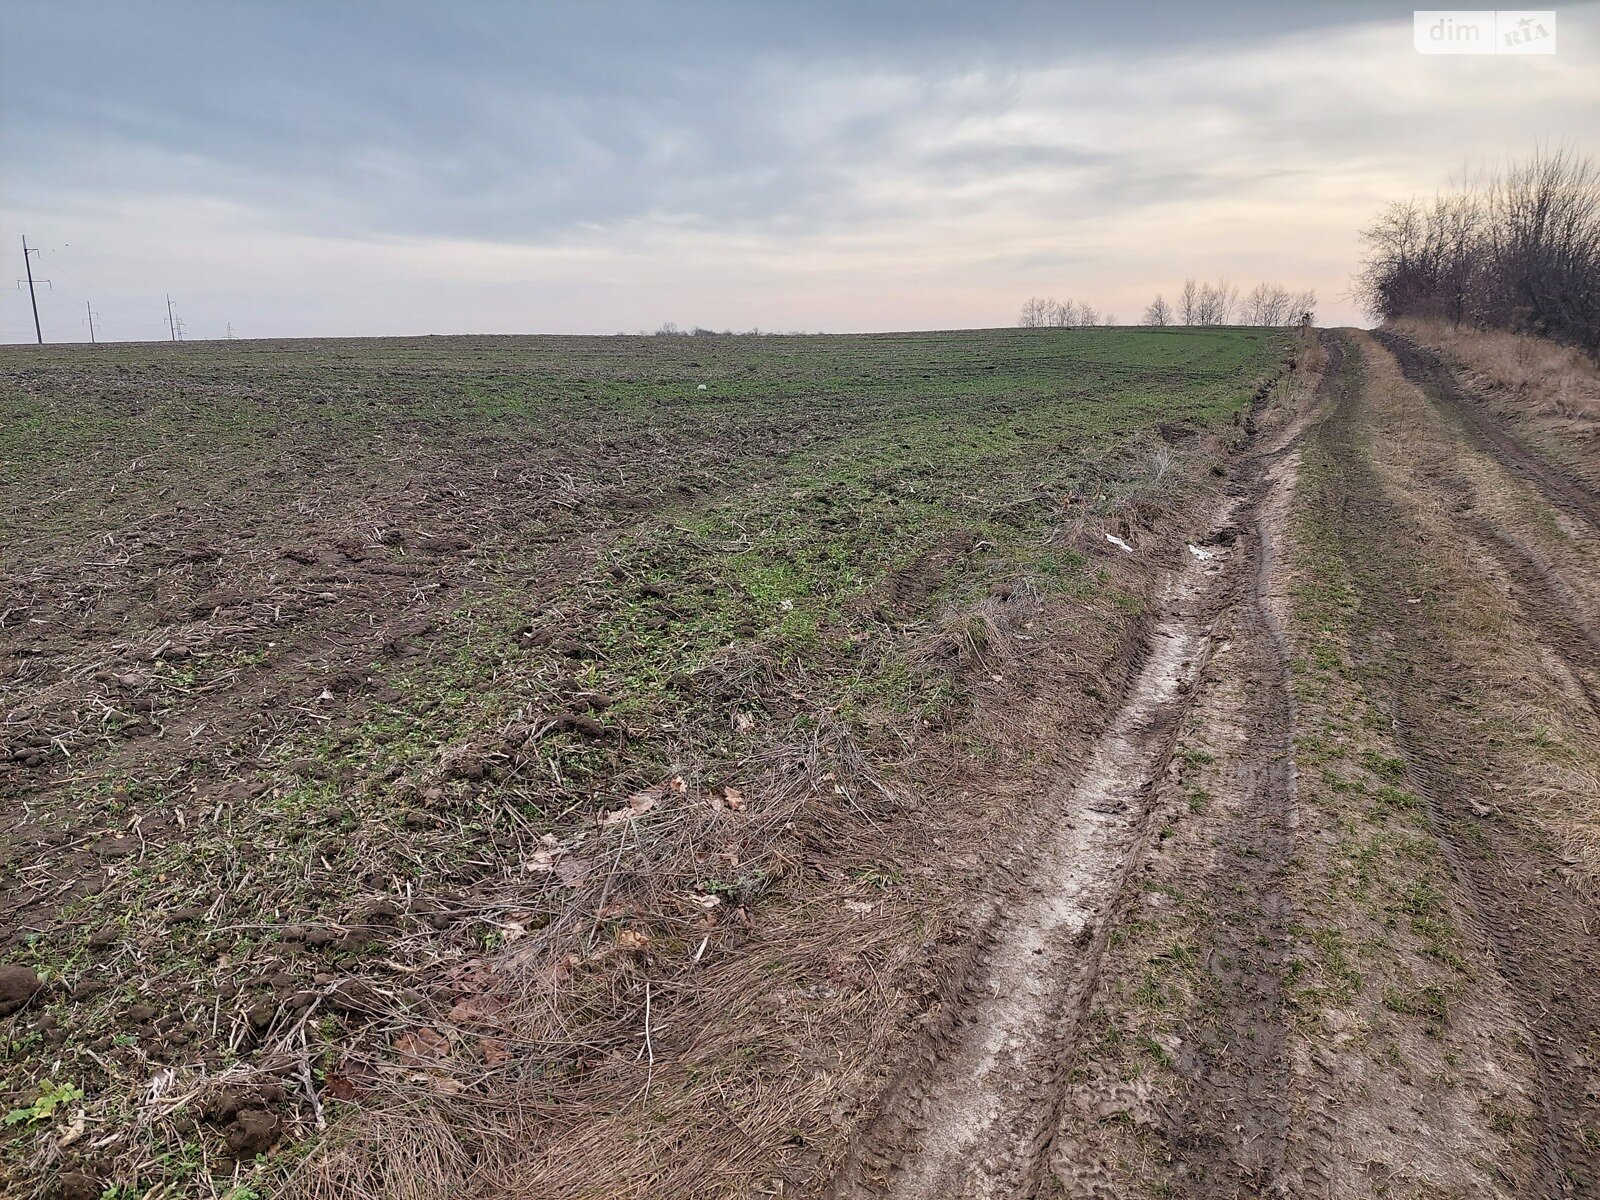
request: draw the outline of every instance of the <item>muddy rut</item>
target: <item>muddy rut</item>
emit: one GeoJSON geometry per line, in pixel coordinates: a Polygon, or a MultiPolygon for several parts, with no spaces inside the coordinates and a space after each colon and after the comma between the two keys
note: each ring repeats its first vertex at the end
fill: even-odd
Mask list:
{"type": "MultiPolygon", "coordinates": [[[[1301,416],[1286,439],[1247,464],[1248,499],[1239,512],[1240,530],[1223,531],[1236,547],[1215,627],[1226,641],[1202,685],[1222,698],[1228,715],[1213,710],[1197,725],[1202,736],[1229,742],[1219,769],[1225,812],[1217,827],[1215,856],[1204,893],[1206,945],[1202,955],[1212,1001],[1198,1020],[1191,1022],[1176,1064],[1187,1085],[1166,1132],[1175,1181],[1189,1194],[1200,1196],[1268,1195],[1282,1189],[1289,1141],[1290,1060],[1283,980],[1290,953],[1291,906],[1286,881],[1294,851],[1297,818],[1293,699],[1288,646],[1275,609],[1278,547],[1302,437],[1329,398],[1326,388],[1315,396],[1314,412],[1301,416]]],[[[1335,375],[1343,350],[1334,344],[1327,377],[1335,375]]],[[[1063,1164],[1058,1173],[1070,1178],[1071,1166],[1063,1164]]]]}
{"type": "Polygon", "coordinates": [[[1287,915],[1280,881],[1293,844],[1292,708],[1283,641],[1269,607],[1272,554],[1268,520],[1280,517],[1302,423],[1263,442],[1215,510],[1213,520],[1161,594],[1144,659],[1116,719],[1073,779],[1046,802],[1058,810],[1053,837],[1039,848],[990,922],[956,1021],[890,1089],[877,1120],[829,1191],[835,1197],[888,1196],[917,1200],[1115,1193],[1105,1172],[1073,1151],[1068,1111],[1082,1101],[1080,1049],[1108,946],[1120,935],[1147,860],[1161,835],[1160,799],[1181,729],[1211,679],[1219,651],[1229,661],[1222,674],[1247,676],[1246,753],[1232,768],[1241,801],[1208,882],[1217,933],[1204,958],[1230,1019],[1194,1031],[1179,1067],[1194,1082],[1193,1100],[1170,1114],[1170,1136],[1192,1195],[1239,1195],[1234,1185],[1271,1186],[1281,1173],[1286,1135],[1287,1059],[1280,979],[1287,915]]]}

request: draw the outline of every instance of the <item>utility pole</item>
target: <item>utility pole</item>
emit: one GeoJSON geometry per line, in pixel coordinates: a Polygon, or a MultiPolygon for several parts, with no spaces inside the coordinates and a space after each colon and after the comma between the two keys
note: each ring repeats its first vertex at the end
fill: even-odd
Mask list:
{"type": "Polygon", "coordinates": [[[96,341],[94,323],[94,315],[89,301],[86,301],[86,310],[88,317],[89,330],[91,343],[95,345],[96,341]]]}
{"type": "MultiPolygon", "coordinates": [[[[25,236],[22,236],[22,242],[27,280],[29,291],[38,344],[43,345],[42,331],[37,306],[35,291],[35,281],[31,271],[31,256],[39,252],[37,248],[30,249],[27,245],[25,236]]],[[[38,282],[50,283],[47,279],[38,282]]]]}
{"type": "Polygon", "coordinates": [[[225,340],[235,340],[235,336],[231,322],[227,322],[227,331],[225,336],[225,340]]]}
{"type": "Polygon", "coordinates": [[[166,295],[166,305],[168,314],[170,338],[174,342],[178,341],[177,328],[173,314],[173,306],[170,294],[166,295]]]}

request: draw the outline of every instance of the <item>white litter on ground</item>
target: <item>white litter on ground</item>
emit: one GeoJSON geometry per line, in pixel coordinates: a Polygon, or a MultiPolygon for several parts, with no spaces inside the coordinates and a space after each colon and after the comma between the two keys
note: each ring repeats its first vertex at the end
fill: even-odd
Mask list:
{"type": "Polygon", "coordinates": [[[1133,554],[1133,548],[1123,539],[1115,535],[1108,533],[1104,535],[1107,541],[1128,553],[1133,554]]]}
{"type": "Polygon", "coordinates": [[[1216,558],[1218,552],[1205,550],[1191,543],[1188,546],[1189,553],[1202,560],[1210,560],[1216,558]]]}

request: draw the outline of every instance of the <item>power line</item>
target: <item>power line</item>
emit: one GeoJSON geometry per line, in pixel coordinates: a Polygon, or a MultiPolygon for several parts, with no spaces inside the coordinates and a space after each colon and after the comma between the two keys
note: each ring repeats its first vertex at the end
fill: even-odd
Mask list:
{"type": "MultiPolygon", "coordinates": [[[[110,302],[111,320],[106,320],[102,309],[94,309],[91,301],[82,295],[74,296],[56,291],[52,280],[35,277],[31,269],[33,258],[47,252],[46,248],[28,245],[24,236],[25,279],[16,280],[17,288],[28,284],[36,340],[43,345],[40,302],[55,316],[64,317],[69,310],[75,311],[80,298],[85,305],[92,343],[97,343],[99,334],[106,332],[111,340],[127,340],[133,328],[132,338],[139,339],[148,336],[143,332],[159,322],[167,325],[170,341],[185,341],[185,322],[177,314],[170,294],[165,295],[165,317],[134,315],[162,310],[159,306],[143,301],[114,297],[110,302]],[[41,283],[49,290],[41,297],[36,290],[41,283]]],[[[52,275],[58,266],[66,276],[88,289],[111,288],[102,281],[83,277],[59,265],[54,256],[59,252],[49,249],[52,256],[52,275]]],[[[20,326],[10,327],[20,331],[26,327],[20,326]]]]}
{"type": "MultiPolygon", "coordinates": [[[[38,248],[31,249],[27,246],[25,234],[22,238],[22,243],[27,280],[37,340],[38,344],[43,345],[42,330],[39,318],[37,300],[35,292],[35,282],[31,269],[31,256],[39,254],[38,248]]],[[[48,279],[39,282],[49,283],[48,279]]]]}
{"type": "MultiPolygon", "coordinates": [[[[51,250],[52,258],[52,273],[58,272],[80,284],[89,290],[116,293],[121,290],[121,285],[110,284],[98,278],[89,278],[79,271],[71,270],[61,264],[60,250],[51,250]]],[[[122,297],[115,302],[119,305],[130,306],[151,312],[160,313],[162,307],[148,302],[122,297]]]]}

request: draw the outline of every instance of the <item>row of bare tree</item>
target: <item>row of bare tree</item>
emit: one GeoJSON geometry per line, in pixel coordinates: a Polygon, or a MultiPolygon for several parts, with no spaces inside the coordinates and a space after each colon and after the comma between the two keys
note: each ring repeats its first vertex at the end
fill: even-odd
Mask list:
{"type": "Polygon", "coordinates": [[[1542,151],[1497,171],[1482,170],[1458,187],[1427,200],[1412,199],[1391,204],[1362,235],[1368,252],[1356,280],[1356,293],[1374,319],[1415,316],[1532,332],[1572,344],[1600,357],[1600,169],[1590,157],[1561,149],[1542,151]]]}
{"type": "Polygon", "coordinates": [[[1029,328],[1048,327],[1089,327],[1099,325],[1116,325],[1116,316],[1110,313],[1103,314],[1093,306],[1072,300],[1058,301],[1050,297],[1032,297],[1024,304],[1018,322],[1020,326],[1029,328]]]}
{"type": "Polygon", "coordinates": [[[1159,293],[1143,313],[1142,322],[1146,326],[1186,325],[1221,325],[1234,324],[1277,327],[1310,322],[1315,308],[1315,293],[1310,290],[1291,292],[1279,283],[1260,282],[1250,291],[1241,295],[1237,287],[1223,279],[1214,284],[1187,278],[1180,292],[1176,306],[1170,304],[1159,293]]]}
{"type": "MultiPolygon", "coordinates": [[[[1244,295],[1224,278],[1216,284],[1185,280],[1175,307],[1158,294],[1144,312],[1141,323],[1148,326],[1241,324],[1279,327],[1310,322],[1315,305],[1314,291],[1292,292],[1277,283],[1260,283],[1244,295]]],[[[1084,327],[1117,324],[1116,316],[1074,300],[1058,301],[1050,297],[1032,297],[1024,304],[1017,324],[1023,327],[1084,327]]]]}

